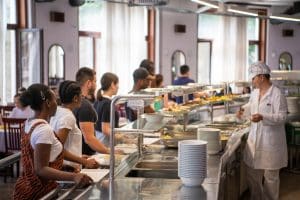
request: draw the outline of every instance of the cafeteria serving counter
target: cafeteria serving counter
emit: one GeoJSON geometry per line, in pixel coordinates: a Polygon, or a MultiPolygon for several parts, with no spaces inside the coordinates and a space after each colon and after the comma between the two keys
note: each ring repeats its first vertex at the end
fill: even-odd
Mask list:
{"type": "MultiPolygon", "coordinates": [[[[61,199],[112,199],[119,200],[142,199],[159,199],[163,200],[174,199],[188,199],[192,200],[205,199],[213,200],[218,199],[238,199],[243,190],[242,187],[243,178],[241,175],[241,148],[243,145],[243,138],[248,132],[249,128],[245,128],[234,131],[229,139],[225,150],[216,155],[208,155],[207,177],[201,187],[187,187],[183,185],[181,181],[177,176],[177,148],[165,149],[158,153],[145,153],[141,158],[135,153],[128,156],[126,160],[123,160],[115,170],[115,178],[113,186],[113,193],[111,197],[109,193],[108,175],[102,180],[87,188],[70,192],[61,199]],[[142,161],[145,169],[137,169],[142,161]],[[144,165],[150,162],[155,163],[159,163],[159,165],[144,165]],[[161,167],[168,166],[168,170],[164,171],[161,167]],[[133,173],[140,170],[146,173],[133,173]]],[[[58,197],[52,194],[53,199],[58,197]]],[[[56,192],[57,195],[63,192],[56,192]]],[[[43,198],[47,200],[52,198],[43,198]]]]}

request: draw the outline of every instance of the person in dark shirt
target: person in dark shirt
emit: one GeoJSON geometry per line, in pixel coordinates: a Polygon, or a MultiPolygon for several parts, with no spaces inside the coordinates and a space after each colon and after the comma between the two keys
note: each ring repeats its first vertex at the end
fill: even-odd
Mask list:
{"type": "MultiPolygon", "coordinates": [[[[195,81],[193,79],[189,78],[190,74],[190,69],[188,65],[183,65],[181,66],[180,67],[180,76],[176,79],[173,81],[173,85],[187,85],[189,83],[195,83],[195,81]]],[[[183,103],[183,97],[176,97],[175,100],[176,98],[176,103],[183,103]]],[[[192,100],[193,98],[193,94],[190,94],[189,96],[189,100],[192,100]]]]}
{"type": "Polygon", "coordinates": [[[81,129],[83,135],[82,148],[82,153],[88,155],[92,155],[96,152],[103,153],[109,153],[109,149],[96,138],[94,125],[97,120],[97,114],[93,106],[87,98],[88,94],[94,94],[96,87],[96,72],[89,68],[85,67],[79,69],[76,74],[76,80],[79,84],[81,88],[83,99],[82,97],[82,102],[80,107],[73,110],[74,115],[75,115],[78,127],[81,129]]]}
{"type": "MultiPolygon", "coordinates": [[[[143,89],[145,89],[149,87],[149,83],[151,79],[147,70],[143,68],[139,67],[141,68],[136,69],[133,74],[134,84],[133,89],[129,92],[132,93],[136,93],[143,89]]],[[[129,121],[134,121],[137,119],[137,115],[136,111],[127,106],[127,103],[125,103],[125,106],[126,116],[129,121]]],[[[147,113],[153,113],[154,111],[150,106],[146,106],[144,109],[144,112],[147,113]]]]}
{"type": "MultiPolygon", "coordinates": [[[[97,136],[101,141],[101,142],[107,146],[109,145],[109,138],[111,130],[110,123],[110,116],[111,100],[112,96],[117,94],[119,87],[119,80],[117,76],[117,75],[108,72],[108,73],[103,74],[103,75],[100,82],[101,83],[101,87],[97,93],[97,99],[94,104],[94,107],[98,115],[98,119],[96,124],[95,127],[97,136]]],[[[119,115],[117,111],[115,111],[115,127],[118,127],[119,121],[119,115]]]]}

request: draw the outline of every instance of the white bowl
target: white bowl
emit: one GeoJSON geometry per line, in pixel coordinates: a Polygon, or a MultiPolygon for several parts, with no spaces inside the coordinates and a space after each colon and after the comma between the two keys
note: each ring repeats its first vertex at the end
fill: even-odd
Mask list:
{"type": "Polygon", "coordinates": [[[199,186],[203,183],[205,178],[201,177],[190,178],[186,178],[180,177],[180,178],[182,182],[185,186],[189,186],[193,187],[195,186],[199,186]]]}
{"type": "Polygon", "coordinates": [[[147,122],[153,123],[157,123],[162,121],[163,119],[163,115],[158,114],[154,113],[147,113],[145,114],[144,115],[144,116],[147,122]]]}

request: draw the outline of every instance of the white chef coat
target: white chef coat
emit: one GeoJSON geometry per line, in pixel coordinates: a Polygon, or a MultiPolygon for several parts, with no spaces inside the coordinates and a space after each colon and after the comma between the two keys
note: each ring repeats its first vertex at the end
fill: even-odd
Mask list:
{"type": "Polygon", "coordinates": [[[268,90],[264,96],[259,100],[259,89],[255,89],[252,93],[249,102],[244,106],[245,112],[250,116],[258,113],[263,116],[263,120],[257,123],[251,122],[251,126],[250,131],[246,145],[244,153],[244,160],[247,165],[255,169],[266,169],[273,170],[282,168],[287,166],[287,148],[285,132],[285,127],[284,127],[287,114],[287,104],[286,99],[278,88],[272,85],[268,90]]]}

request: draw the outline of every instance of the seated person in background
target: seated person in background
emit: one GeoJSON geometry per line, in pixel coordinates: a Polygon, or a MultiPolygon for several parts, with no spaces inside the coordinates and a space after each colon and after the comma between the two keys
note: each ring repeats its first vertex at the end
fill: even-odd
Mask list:
{"type": "Polygon", "coordinates": [[[164,87],[163,84],[163,75],[161,74],[156,74],[155,77],[155,87],[158,88],[163,88],[164,87]]]}
{"type": "MultiPolygon", "coordinates": [[[[195,81],[193,79],[189,78],[190,74],[190,69],[188,65],[183,65],[181,66],[180,67],[180,76],[176,78],[173,82],[173,85],[187,85],[189,83],[195,83],[195,81]]],[[[175,99],[177,104],[183,103],[183,97],[176,97],[175,99]]],[[[189,100],[192,100],[193,98],[193,94],[191,94],[188,96],[189,100]]]]}
{"type": "MultiPolygon", "coordinates": [[[[151,78],[149,75],[148,71],[143,68],[139,68],[135,70],[133,74],[134,84],[133,89],[128,93],[133,93],[138,92],[143,89],[145,89],[149,87],[149,83],[151,79],[151,78]]],[[[134,110],[127,106],[127,103],[125,103],[125,106],[126,116],[129,121],[135,121],[137,118],[137,114],[136,110],[134,110]]],[[[153,113],[154,111],[150,106],[146,106],[145,108],[144,106],[144,112],[147,113],[153,113]]]]}
{"type": "Polygon", "coordinates": [[[34,113],[32,109],[28,106],[24,106],[20,100],[20,93],[19,93],[14,96],[14,102],[15,106],[12,111],[9,115],[8,117],[11,118],[22,118],[27,119],[33,117],[34,113]]]}
{"type": "Polygon", "coordinates": [[[61,171],[63,159],[68,159],[68,152],[64,150],[62,144],[57,137],[50,126],[47,121],[56,113],[57,105],[55,94],[51,91],[49,87],[42,84],[33,84],[28,89],[28,90],[21,95],[20,100],[25,107],[29,105],[34,112],[34,117],[26,121],[24,131],[22,135],[21,152],[22,166],[23,172],[16,182],[13,194],[13,199],[38,199],[42,197],[58,186],[56,182],[57,180],[62,181],[73,181],[80,188],[88,185],[93,182],[91,178],[85,174],[65,172],[61,171]]]}
{"type": "Polygon", "coordinates": [[[223,89],[221,89],[221,91],[216,93],[215,96],[224,96],[226,92],[226,95],[228,95],[232,94],[232,89],[233,88],[229,87],[229,93],[227,93],[227,88],[223,89]]]}
{"type": "Polygon", "coordinates": [[[57,107],[57,111],[53,117],[51,117],[50,124],[64,146],[64,148],[76,156],[72,157],[75,162],[64,161],[64,164],[71,166],[76,170],[80,170],[80,164],[87,168],[98,168],[99,164],[93,159],[87,159],[87,157],[82,157],[82,148],[77,148],[82,146],[82,134],[76,123],[76,119],[72,111],[74,109],[80,107],[81,103],[81,89],[78,83],[74,81],[63,81],[59,87],[59,95],[61,102],[61,106],[57,107]]]}
{"type": "Polygon", "coordinates": [[[243,88],[242,94],[250,94],[251,92],[251,88],[248,86],[244,87],[243,88]]]}

